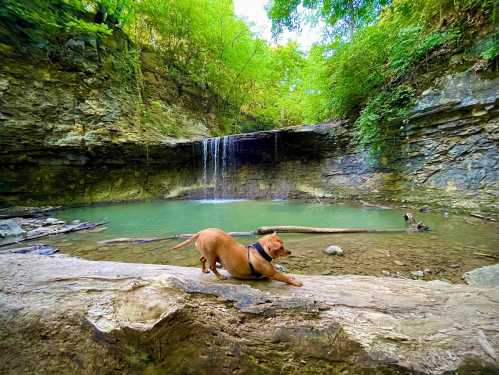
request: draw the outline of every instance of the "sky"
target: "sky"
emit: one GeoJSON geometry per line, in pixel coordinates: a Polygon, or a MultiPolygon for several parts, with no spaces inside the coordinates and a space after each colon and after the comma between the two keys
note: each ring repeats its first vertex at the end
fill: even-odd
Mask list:
{"type": "MultiPolygon", "coordinates": [[[[272,39],[271,30],[271,22],[266,13],[265,6],[270,0],[234,0],[235,13],[246,20],[252,31],[256,33],[262,38],[273,44],[277,42],[272,39]]],[[[286,31],[281,34],[277,43],[279,44],[284,44],[291,40],[297,41],[302,51],[308,52],[312,44],[319,41],[322,36],[318,27],[313,28],[307,25],[303,25],[302,30],[298,32],[292,32],[286,31]]]]}

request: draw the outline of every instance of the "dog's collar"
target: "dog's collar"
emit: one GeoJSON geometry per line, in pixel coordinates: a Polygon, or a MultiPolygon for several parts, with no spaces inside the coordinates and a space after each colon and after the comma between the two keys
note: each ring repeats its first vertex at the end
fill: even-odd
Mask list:
{"type": "Polygon", "coordinates": [[[250,246],[256,249],[258,252],[266,261],[271,262],[272,262],[273,258],[266,252],[265,251],[263,247],[259,242],[256,242],[250,245],[250,246]]]}

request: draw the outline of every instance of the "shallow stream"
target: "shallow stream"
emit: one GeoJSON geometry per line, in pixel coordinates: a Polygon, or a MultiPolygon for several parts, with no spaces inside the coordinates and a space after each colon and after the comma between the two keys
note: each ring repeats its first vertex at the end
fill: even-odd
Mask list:
{"type": "MultiPolygon", "coordinates": [[[[404,210],[371,208],[341,204],[306,203],[293,201],[260,201],[208,200],[204,201],[161,201],[99,205],[67,209],[57,213],[56,217],[69,221],[77,219],[96,222],[107,221],[107,229],[103,231],[80,233],[54,237],[42,242],[55,244],[62,252],[87,259],[132,262],[170,264],[184,266],[199,266],[199,255],[194,246],[175,251],[167,250],[179,241],[173,240],[143,244],[98,244],[102,240],[124,237],[156,237],[182,233],[194,233],[206,227],[217,227],[227,231],[252,231],[261,226],[272,225],[290,225],[384,229],[405,229],[403,218],[404,210]]],[[[338,274],[389,275],[399,277],[416,277],[410,272],[425,271],[424,280],[443,279],[459,283],[463,273],[473,268],[495,263],[494,259],[476,255],[476,253],[485,253],[499,256],[499,240],[497,224],[463,216],[447,215],[442,212],[416,213],[416,218],[432,228],[430,233],[380,233],[315,235],[293,234],[282,234],[286,247],[293,252],[290,257],[277,260],[288,272],[300,274],[338,274]],[[346,252],[344,256],[330,256],[322,251],[331,244],[339,246],[346,252]]],[[[238,237],[238,241],[244,244],[254,242],[256,237],[238,237]]]]}

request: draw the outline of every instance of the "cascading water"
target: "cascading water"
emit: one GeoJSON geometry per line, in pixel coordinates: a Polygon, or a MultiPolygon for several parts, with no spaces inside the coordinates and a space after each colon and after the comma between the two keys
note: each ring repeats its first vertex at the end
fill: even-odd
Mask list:
{"type": "Polygon", "coordinates": [[[213,184],[213,193],[211,198],[225,198],[228,192],[228,188],[231,169],[234,167],[235,161],[235,153],[236,149],[235,144],[236,137],[230,136],[226,136],[222,137],[208,138],[202,140],[203,178],[204,192],[204,197],[208,199],[208,184],[213,184]],[[207,174],[211,171],[210,175],[207,174]]]}
{"type": "MultiPolygon", "coordinates": [[[[203,139],[202,141],[202,145],[203,165],[203,185],[206,186],[208,182],[207,177],[208,154],[208,147],[209,139],[203,139]]],[[[206,199],[206,188],[204,193],[205,197],[206,199]]]]}

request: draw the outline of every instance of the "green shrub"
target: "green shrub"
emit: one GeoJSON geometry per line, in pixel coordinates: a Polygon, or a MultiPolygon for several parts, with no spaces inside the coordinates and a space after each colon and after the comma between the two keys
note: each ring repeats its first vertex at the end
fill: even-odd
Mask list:
{"type": "Polygon", "coordinates": [[[392,90],[382,91],[371,98],[360,114],[355,123],[356,127],[356,137],[361,148],[369,150],[371,160],[377,160],[381,156],[392,156],[396,153],[398,144],[400,139],[400,130],[410,112],[415,92],[414,89],[406,85],[400,85],[392,90]]]}
{"type": "Polygon", "coordinates": [[[45,46],[51,43],[56,43],[68,35],[92,35],[109,34],[111,30],[104,24],[98,24],[93,21],[93,15],[86,10],[82,1],[74,0],[32,0],[28,1],[4,0],[0,9],[0,23],[5,24],[13,35],[39,46],[45,46]]]}

